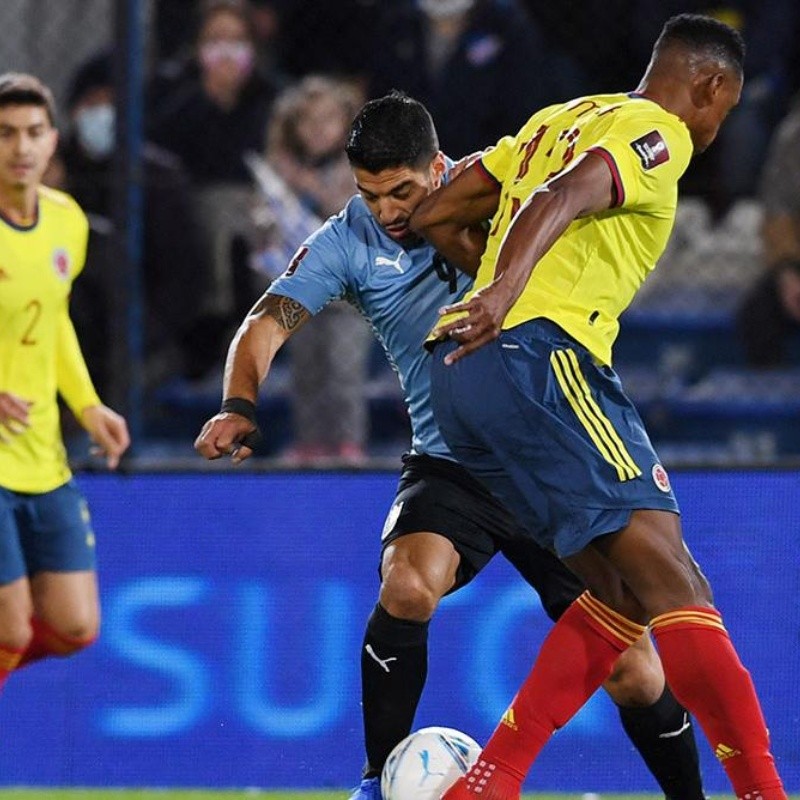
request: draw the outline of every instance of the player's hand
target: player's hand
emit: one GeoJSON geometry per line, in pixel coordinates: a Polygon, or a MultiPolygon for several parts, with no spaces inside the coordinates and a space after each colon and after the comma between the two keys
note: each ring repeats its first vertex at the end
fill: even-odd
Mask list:
{"type": "Polygon", "coordinates": [[[242,415],[231,412],[220,412],[206,422],[194,443],[195,450],[208,460],[214,460],[229,454],[234,465],[240,463],[252,455],[253,449],[245,441],[255,445],[254,437],[258,432],[257,426],[251,421],[242,415]]]}
{"type": "Polygon", "coordinates": [[[458,319],[440,324],[432,333],[437,338],[449,338],[459,342],[460,346],[445,357],[445,365],[451,365],[480,347],[496,339],[500,335],[505,318],[512,303],[501,283],[497,280],[475,293],[468,301],[463,301],[441,308],[439,312],[440,316],[446,316],[455,313],[463,313],[458,319]]]}
{"type": "Polygon", "coordinates": [[[0,443],[8,443],[11,437],[24,431],[29,425],[29,411],[33,403],[9,392],[0,392],[0,443]]]}
{"type": "Polygon", "coordinates": [[[113,410],[104,405],[98,405],[89,407],[83,410],[80,421],[89,434],[95,446],[89,451],[94,455],[99,455],[105,458],[108,469],[114,469],[118,466],[120,458],[130,445],[130,437],[125,419],[113,410]]]}

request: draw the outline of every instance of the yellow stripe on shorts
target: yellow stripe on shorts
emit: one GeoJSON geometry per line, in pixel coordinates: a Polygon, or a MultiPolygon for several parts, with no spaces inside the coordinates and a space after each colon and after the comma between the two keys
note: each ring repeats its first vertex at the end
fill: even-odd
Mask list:
{"type": "Polygon", "coordinates": [[[562,392],[594,444],[606,462],[614,467],[621,482],[641,476],[641,471],[632,458],[610,420],[604,414],[592,396],[590,388],[583,375],[574,352],[570,349],[553,351],[550,361],[562,392]]]}

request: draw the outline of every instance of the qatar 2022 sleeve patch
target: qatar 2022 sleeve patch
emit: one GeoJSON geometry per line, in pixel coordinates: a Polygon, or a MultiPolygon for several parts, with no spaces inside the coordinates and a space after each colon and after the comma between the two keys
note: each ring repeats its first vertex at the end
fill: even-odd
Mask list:
{"type": "Polygon", "coordinates": [[[643,169],[649,170],[669,160],[670,154],[665,139],[657,130],[654,130],[631,142],[631,146],[639,158],[641,162],[643,169]]]}

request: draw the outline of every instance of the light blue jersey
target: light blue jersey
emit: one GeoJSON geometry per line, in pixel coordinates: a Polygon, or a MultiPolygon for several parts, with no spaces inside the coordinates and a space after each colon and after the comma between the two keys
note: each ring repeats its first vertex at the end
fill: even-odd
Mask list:
{"type": "Polygon", "coordinates": [[[271,284],[268,293],[288,297],[300,303],[312,314],[316,314],[331,300],[343,298],[354,304],[370,323],[400,379],[412,425],[412,450],[417,453],[452,458],[434,420],[430,400],[430,355],[422,345],[438,318],[438,308],[462,298],[473,280],[448,264],[425,242],[405,249],[389,236],[375,219],[360,196],[356,194],[339,214],[331,218],[301,246],[285,273],[271,284]]]}

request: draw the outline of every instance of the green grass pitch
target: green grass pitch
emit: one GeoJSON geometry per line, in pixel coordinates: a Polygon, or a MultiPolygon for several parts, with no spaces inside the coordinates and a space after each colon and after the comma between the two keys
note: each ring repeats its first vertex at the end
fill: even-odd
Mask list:
{"type": "MultiPolygon", "coordinates": [[[[0,789],[0,800],[347,800],[347,790],[335,791],[278,791],[236,790],[220,791],[172,789],[168,790],[120,789],[23,789],[0,789]]],[[[591,796],[600,800],[663,800],[662,795],[644,794],[603,794],[591,796]]],[[[524,796],[523,800],[582,800],[587,795],[573,794],[531,794],[524,796]]],[[[711,800],[734,800],[729,796],[713,795],[711,800]]],[[[791,795],[791,800],[800,800],[800,795],[791,795]]]]}

